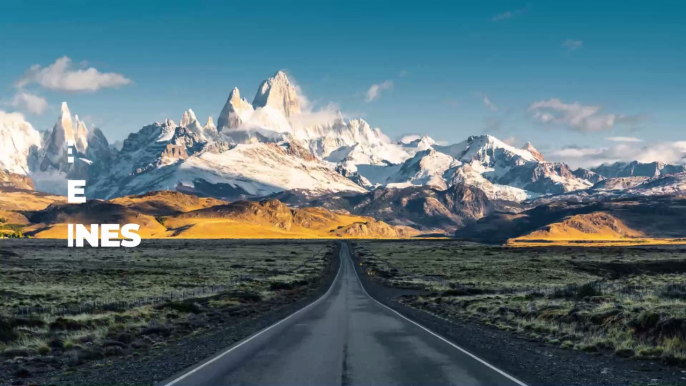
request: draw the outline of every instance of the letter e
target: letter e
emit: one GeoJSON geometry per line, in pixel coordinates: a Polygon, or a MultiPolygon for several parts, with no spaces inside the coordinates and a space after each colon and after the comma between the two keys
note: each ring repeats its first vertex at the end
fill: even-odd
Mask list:
{"type": "Polygon", "coordinates": [[[68,180],[68,203],[72,204],[81,203],[85,203],[86,199],[84,191],[84,187],[86,186],[86,180],[68,180]]]}
{"type": "Polygon", "coordinates": [[[103,247],[120,247],[120,241],[118,240],[119,232],[119,224],[100,224],[101,233],[101,237],[100,246],[103,247]]]}

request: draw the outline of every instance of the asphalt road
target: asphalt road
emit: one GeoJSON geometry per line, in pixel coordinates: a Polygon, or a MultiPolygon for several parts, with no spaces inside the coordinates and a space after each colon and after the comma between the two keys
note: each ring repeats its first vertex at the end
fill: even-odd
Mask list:
{"type": "Polygon", "coordinates": [[[161,383],[166,386],[199,385],[215,386],[224,385],[476,385],[525,385],[517,380],[374,300],[364,290],[356,273],[346,244],[342,243],[340,269],[331,287],[326,294],[313,303],[274,325],[234,345],[212,358],[161,383]]]}

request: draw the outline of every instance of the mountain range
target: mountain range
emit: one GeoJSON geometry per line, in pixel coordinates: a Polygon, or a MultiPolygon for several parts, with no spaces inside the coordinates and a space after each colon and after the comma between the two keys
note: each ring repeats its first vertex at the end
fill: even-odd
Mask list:
{"type": "Polygon", "coordinates": [[[66,194],[66,178],[87,180],[87,198],[105,200],[166,190],[229,201],[275,198],[297,207],[321,207],[341,213],[373,217],[395,225],[406,225],[428,232],[453,232],[492,214],[506,212],[516,213],[556,202],[588,202],[639,197],[686,194],[686,166],[636,162],[608,164],[589,169],[573,169],[561,162],[549,162],[530,142],[518,149],[490,135],[478,135],[450,144],[440,144],[427,136],[407,136],[395,141],[362,119],[348,119],[341,114],[319,114],[310,110],[284,72],[280,71],[259,85],[251,103],[235,88],[231,90],[215,124],[211,116],[202,125],[191,108],[183,113],[178,124],[170,119],[148,125],[128,136],[119,149],[109,143],[102,131],[96,128],[89,129],[63,102],[57,121],[51,130],[37,131],[20,115],[4,113],[0,120],[0,186],[29,189],[55,194],[66,194]],[[77,152],[75,164],[66,163],[67,140],[73,141],[77,152]]]}

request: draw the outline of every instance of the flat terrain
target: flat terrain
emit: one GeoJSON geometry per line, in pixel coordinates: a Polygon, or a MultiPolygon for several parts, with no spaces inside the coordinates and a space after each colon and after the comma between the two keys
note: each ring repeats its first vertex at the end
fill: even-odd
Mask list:
{"type": "MultiPolygon", "coordinates": [[[[233,328],[245,322],[306,298],[324,284],[322,278],[323,272],[330,267],[333,242],[203,240],[147,240],[137,248],[65,248],[63,240],[2,240],[0,247],[0,281],[2,285],[2,317],[0,351],[3,363],[2,380],[47,378],[72,374],[71,379],[82,378],[81,371],[111,366],[116,360],[140,361],[154,353],[164,352],[173,342],[221,330],[226,326],[233,328]]],[[[185,367],[214,353],[203,351],[189,363],[184,361],[185,367]]],[[[160,372],[168,376],[179,368],[169,357],[170,369],[160,372]]],[[[222,342],[243,338],[239,331],[222,342]]]]}
{"type": "Polygon", "coordinates": [[[398,301],[406,306],[429,312],[448,320],[467,320],[494,327],[533,341],[545,342],[565,349],[584,351],[596,355],[655,360],[669,365],[686,366],[686,248],[673,246],[661,247],[594,247],[507,248],[450,241],[378,242],[355,242],[355,249],[368,275],[380,283],[407,292],[398,301]]]}
{"type": "Polygon", "coordinates": [[[375,301],[364,291],[349,255],[347,245],[343,244],[340,253],[340,271],[331,288],[322,298],[284,321],[190,370],[185,370],[163,382],[159,385],[302,385],[516,385],[518,381],[490,367],[375,301]]]}

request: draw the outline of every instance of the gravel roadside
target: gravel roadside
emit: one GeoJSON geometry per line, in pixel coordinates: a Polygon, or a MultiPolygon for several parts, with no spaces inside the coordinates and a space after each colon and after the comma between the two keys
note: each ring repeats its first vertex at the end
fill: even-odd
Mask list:
{"type": "Polygon", "coordinates": [[[153,385],[219,352],[237,342],[277,322],[322,296],[328,289],[336,276],[339,266],[339,247],[337,243],[334,251],[319,283],[315,283],[295,301],[278,308],[272,308],[265,312],[202,334],[188,336],[176,341],[171,341],[165,346],[149,351],[138,357],[116,357],[91,363],[87,366],[80,366],[71,371],[58,370],[29,378],[5,378],[0,385],[37,385],[82,386],[111,385],[153,385]]]}
{"type": "Polygon", "coordinates": [[[471,353],[528,384],[532,385],[686,385],[686,370],[652,361],[625,359],[599,354],[594,355],[578,351],[564,349],[553,345],[523,338],[514,334],[468,320],[446,320],[424,311],[407,307],[395,301],[398,296],[417,294],[417,291],[404,290],[385,286],[367,276],[360,265],[352,247],[354,264],[363,285],[371,297],[442,336],[471,353]]]}

